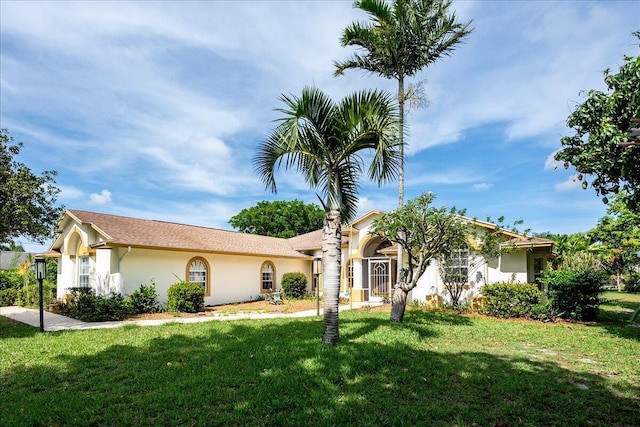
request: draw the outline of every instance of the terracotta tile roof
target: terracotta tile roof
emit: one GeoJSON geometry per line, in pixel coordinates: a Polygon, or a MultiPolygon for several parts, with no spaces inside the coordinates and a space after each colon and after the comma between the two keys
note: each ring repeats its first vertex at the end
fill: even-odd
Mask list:
{"type": "Polygon", "coordinates": [[[162,221],[142,219],[77,210],[67,210],[71,215],[83,223],[89,224],[104,236],[107,244],[111,245],[197,251],[257,255],[296,258],[308,258],[308,256],[296,251],[287,239],[283,239],[242,233],[231,231],[162,221]]]}

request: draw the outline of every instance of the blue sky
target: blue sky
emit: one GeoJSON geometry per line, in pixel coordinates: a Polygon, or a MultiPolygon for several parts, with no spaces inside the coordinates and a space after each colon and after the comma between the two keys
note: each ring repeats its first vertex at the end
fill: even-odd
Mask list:
{"type": "MultiPolygon", "coordinates": [[[[315,195],[294,172],[278,174],[278,194],[267,193],[250,164],[256,148],[274,127],[280,94],[299,94],[305,85],[315,85],[337,100],[357,89],[380,88],[394,92],[397,83],[358,71],[348,71],[344,77],[333,78],[333,60],[346,58],[351,52],[338,44],[342,29],[351,22],[367,18],[348,1],[57,2],[1,1],[0,6],[0,126],[26,145],[18,158],[35,172],[58,170],[59,202],[70,208],[224,228],[231,216],[261,200],[317,200],[315,195]]],[[[570,233],[591,229],[607,210],[592,189],[582,190],[572,169],[553,168],[552,154],[560,148],[560,137],[569,133],[565,120],[577,103],[582,102],[581,90],[604,89],[603,69],[617,70],[626,55],[638,55],[638,43],[631,33],[640,28],[640,3],[632,1],[455,1],[453,7],[461,21],[473,20],[475,30],[454,54],[418,74],[411,82],[424,81],[429,106],[410,111],[406,181],[406,200],[430,190],[437,195],[436,204],[467,209],[467,215],[480,218],[504,216],[508,222],[523,220],[523,227],[539,232],[570,233]]],[[[397,182],[381,187],[362,181],[360,214],[372,209],[389,210],[397,205],[397,182]]]]}

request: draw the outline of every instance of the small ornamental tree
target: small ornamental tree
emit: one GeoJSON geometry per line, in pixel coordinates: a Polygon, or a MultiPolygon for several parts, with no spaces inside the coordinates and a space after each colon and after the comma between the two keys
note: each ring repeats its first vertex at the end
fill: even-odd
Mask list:
{"type": "MultiPolygon", "coordinates": [[[[374,219],[370,233],[383,239],[402,246],[408,257],[406,265],[394,288],[390,321],[395,322],[402,322],[406,306],[407,293],[416,287],[419,279],[424,273],[431,259],[435,259],[446,266],[454,251],[468,250],[469,254],[478,253],[482,254],[486,260],[499,256],[500,252],[512,250],[512,246],[505,243],[504,233],[508,226],[503,226],[504,218],[499,218],[493,229],[487,228],[488,223],[483,223],[483,231],[480,235],[472,225],[474,221],[464,217],[465,211],[454,208],[436,208],[431,206],[436,195],[431,193],[421,195],[399,208],[374,219]]],[[[455,304],[459,301],[464,286],[469,281],[464,279],[459,273],[444,278],[445,287],[455,304]]],[[[517,232],[514,226],[509,229],[513,234],[517,232]]],[[[515,224],[522,223],[518,220],[515,224]]]]}
{"type": "Polygon", "coordinates": [[[448,209],[444,207],[438,208],[430,206],[436,196],[431,193],[417,197],[398,209],[387,213],[375,219],[370,230],[370,234],[376,235],[385,240],[401,245],[407,253],[407,267],[402,269],[402,276],[395,285],[392,299],[391,322],[402,322],[405,313],[407,294],[416,287],[419,279],[423,274],[428,266],[431,259],[440,257],[445,254],[450,254],[453,249],[461,248],[467,243],[468,225],[460,217],[465,211],[458,211],[454,208],[448,209]]]}

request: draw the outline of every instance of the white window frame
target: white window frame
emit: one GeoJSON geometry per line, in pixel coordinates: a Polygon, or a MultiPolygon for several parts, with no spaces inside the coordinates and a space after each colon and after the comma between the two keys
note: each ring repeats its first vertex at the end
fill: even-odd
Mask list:
{"type": "Polygon", "coordinates": [[[188,272],[189,272],[188,279],[189,282],[201,284],[203,286],[204,294],[207,295],[208,293],[208,274],[209,274],[207,265],[203,259],[196,258],[190,261],[188,272]]]}
{"type": "Polygon", "coordinates": [[[444,265],[445,275],[454,274],[462,277],[466,277],[465,283],[469,283],[469,272],[470,268],[469,257],[469,250],[465,248],[466,249],[454,249],[451,253],[447,265],[444,265]]]}
{"type": "Polygon", "coordinates": [[[78,270],[77,285],[79,287],[90,287],[90,272],[91,264],[89,256],[78,256],[77,272],[78,270]]]}
{"type": "Polygon", "coordinates": [[[267,261],[262,264],[261,271],[261,293],[267,293],[275,291],[275,267],[271,262],[267,261]],[[265,287],[266,282],[271,284],[271,287],[265,287]]]}

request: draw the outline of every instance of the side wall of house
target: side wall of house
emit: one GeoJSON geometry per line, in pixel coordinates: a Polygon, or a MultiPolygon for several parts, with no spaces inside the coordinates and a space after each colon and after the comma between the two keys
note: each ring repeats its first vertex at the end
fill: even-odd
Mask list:
{"type": "MultiPolygon", "coordinates": [[[[469,285],[465,289],[460,301],[467,302],[482,294],[482,287],[486,284],[501,282],[527,283],[527,253],[525,249],[512,252],[504,253],[497,259],[486,261],[480,256],[476,256],[471,260],[469,270],[469,285]]],[[[417,287],[411,292],[411,299],[423,303],[436,296],[446,303],[451,303],[450,293],[444,288],[440,275],[438,263],[432,260],[429,266],[418,282],[417,287]]]]}
{"type": "Polygon", "coordinates": [[[138,288],[142,284],[149,284],[153,279],[160,301],[166,304],[167,298],[167,291],[170,286],[180,280],[188,280],[188,265],[195,258],[204,259],[208,267],[210,295],[205,297],[205,305],[215,305],[254,299],[261,294],[261,268],[266,261],[271,262],[275,270],[275,277],[274,289],[280,289],[283,274],[290,272],[301,272],[307,275],[310,291],[311,275],[311,261],[303,259],[291,259],[256,256],[220,254],[206,254],[194,252],[183,252],[133,248],[129,253],[125,255],[120,264],[120,270],[123,280],[123,291],[127,294],[138,288]]]}

